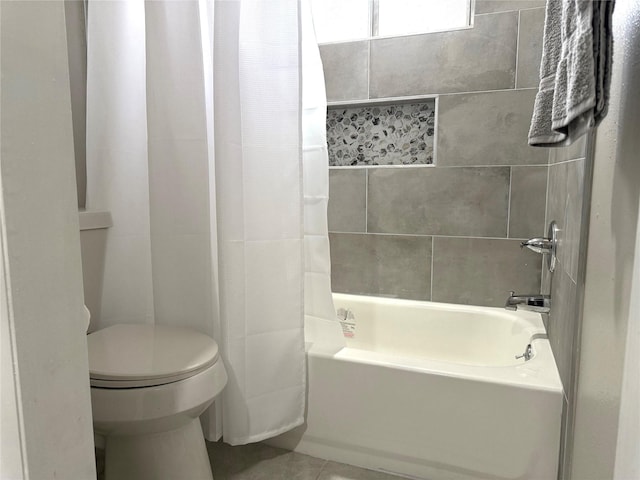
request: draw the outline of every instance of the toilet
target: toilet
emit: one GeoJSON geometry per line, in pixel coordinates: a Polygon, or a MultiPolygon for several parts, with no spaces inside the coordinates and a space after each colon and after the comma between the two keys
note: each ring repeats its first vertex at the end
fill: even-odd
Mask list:
{"type": "MultiPolygon", "coordinates": [[[[208,336],[190,328],[142,324],[117,324],[89,333],[87,338],[88,346],[94,433],[105,441],[105,480],[126,480],[213,479],[199,418],[226,386],[227,376],[216,342],[208,336]]],[[[85,302],[92,316],[92,326],[99,319],[103,269],[107,229],[112,225],[109,212],[80,212],[81,243],[85,302]]]]}

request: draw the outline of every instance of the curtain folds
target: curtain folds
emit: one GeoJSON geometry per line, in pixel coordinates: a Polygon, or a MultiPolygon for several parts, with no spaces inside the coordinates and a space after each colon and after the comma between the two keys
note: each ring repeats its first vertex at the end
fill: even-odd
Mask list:
{"type": "Polygon", "coordinates": [[[324,128],[326,103],[320,59],[315,41],[302,35],[302,19],[309,23],[297,0],[135,1],[119,2],[90,1],[88,11],[88,66],[87,131],[88,183],[87,208],[111,210],[114,222],[108,237],[100,328],[117,323],[151,323],[187,326],[212,335],[218,342],[230,377],[226,389],[204,421],[205,436],[214,440],[221,432],[230,444],[252,443],[287,431],[303,422],[305,402],[305,313],[307,341],[341,344],[342,339],[331,301],[326,217],[328,177],[324,128]]]}
{"type": "Polygon", "coordinates": [[[301,76],[297,1],[242,1],[216,2],[214,25],[214,103],[216,183],[218,203],[218,242],[220,266],[221,330],[224,357],[229,367],[229,381],[224,391],[223,428],[225,441],[235,444],[257,441],[281,433],[302,423],[304,414],[305,376],[303,326],[303,221],[300,110],[300,88],[301,76]]]}
{"type": "Polygon", "coordinates": [[[337,349],[345,345],[344,337],[340,326],[336,320],[335,310],[331,294],[331,268],[329,250],[327,211],[329,195],[328,156],[326,134],[326,117],[327,103],[323,67],[315,35],[309,0],[302,0],[301,5],[301,20],[302,98],[302,157],[304,177],[303,185],[304,197],[304,234],[305,272],[304,277],[305,337],[306,343],[313,343],[337,349]]]}

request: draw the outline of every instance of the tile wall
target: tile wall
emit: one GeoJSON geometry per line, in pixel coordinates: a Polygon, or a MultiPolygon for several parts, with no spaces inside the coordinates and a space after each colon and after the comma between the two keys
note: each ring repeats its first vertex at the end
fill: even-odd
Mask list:
{"type": "Polygon", "coordinates": [[[583,198],[585,186],[585,170],[587,137],[583,136],[578,142],[569,147],[550,150],[549,158],[550,162],[549,169],[546,216],[548,222],[555,220],[559,228],[557,257],[558,263],[555,271],[551,275],[545,268],[542,285],[544,293],[551,294],[553,300],[551,313],[546,320],[552,346],[560,374],[566,388],[570,383],[571,360],[574,344],[574,335],[577,329],[576,301],[579,257],[582,249],[580,243],[581,238],[583,198]]]}
{"type": "Polygon", "coordinates": [[[586,252],[583,233],[584,210],[589,207],[584,203],[585,193],[591,179],[588,170],[588,139],[586,135],[569,147],[550,150],[546,216],[547,222],[556,221],[559,228],[557,253],[558,263],[554,273],[543,270],[542,281],[543,293],[551,295],[551,313],[544,317],[551,345],[565,392],[563,414],[563,432],[559,478],[564,478],[571,461],[572,426],[574,413],[571,407],[574,402],[574,376],[577,363],[577,357],[581,316],[580,306],[584,272],[580,265],[586,252]]]}
{"type": "Polygon", "coordinates": [[[369,167],[363,168],[334,167],[330,171],[329,221],[333,291],[459,303],[502,306],[511,289],[523,294],[540,292],[541,256],[519,248],[520,240],[544,234],[549,151],[527,146],[527,135],[536,89],[544,16],[544,1],[499,1],[477,0],[473,28],[447,32],[321,45],[329,102],[375,103],[398,97],[404,102],[423,95],[438,95],[435,148],[436,166],[369,167]]]}

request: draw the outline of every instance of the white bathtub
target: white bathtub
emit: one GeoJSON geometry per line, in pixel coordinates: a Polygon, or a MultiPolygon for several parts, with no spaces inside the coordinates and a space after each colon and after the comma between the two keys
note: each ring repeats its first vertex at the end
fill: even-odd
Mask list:
{"type": "Polygon", "coordinates": [[[340,350],[308,344],[308,409],[306,425],[274,439],[269,443],[319,457],[423,479],[516,479],[554,480],[557,474],[562,404],[562,387],[540,315],[529,312],[511,312],[501,309],[334,294],[336,308],[350,309],[355,317],[355,335],[340,350]],[[529,361],[515,359],[531,342],[533,355],[529,361]]]}

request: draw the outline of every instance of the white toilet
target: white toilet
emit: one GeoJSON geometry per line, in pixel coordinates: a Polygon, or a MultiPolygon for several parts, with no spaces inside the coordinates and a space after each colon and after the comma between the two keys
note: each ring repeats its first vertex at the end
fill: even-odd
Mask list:
{"type": "MultiPolygon", "coordinates": [[[[88,336],[88,344],[94,431],[105,438],[105,476],[107,480],[124,480],[213,479],[199,417],[221,392],[227,381],[227,375],[215,341],[206,335],[188,328],[153,325],[119,324],[92,332],[88,336]]],[[[80,222],[85,301],[95,321],[99,318],[105,243],[107,228],[111,226],[111,218],[108,212],[80,212],[80,222]]]]}

